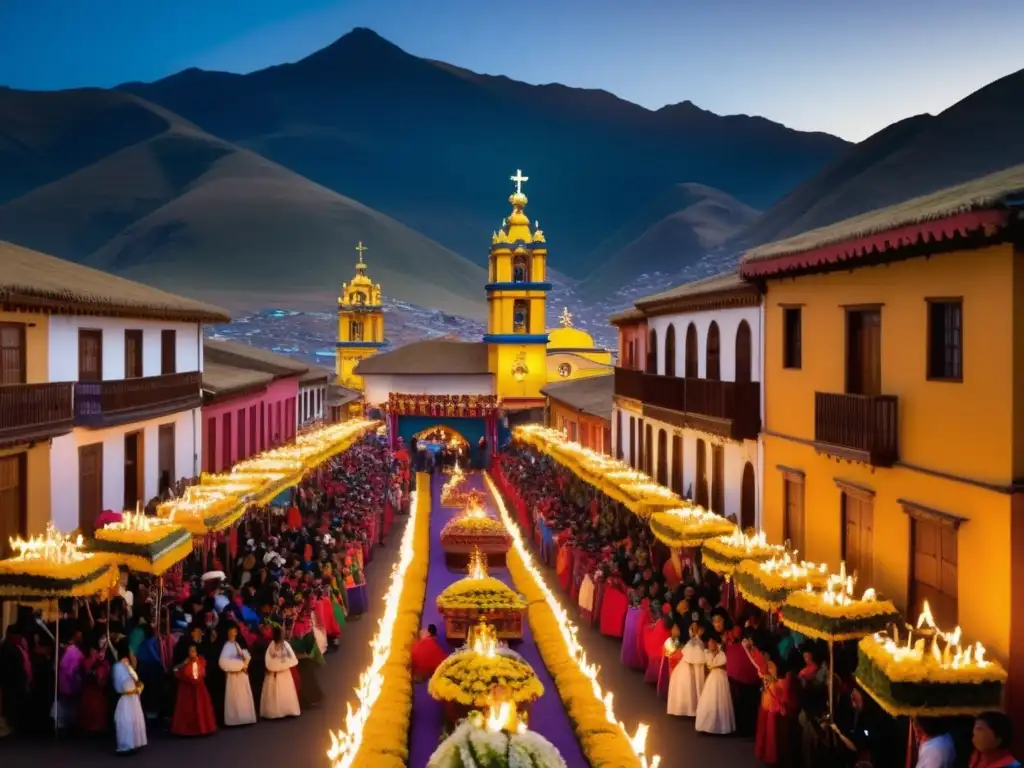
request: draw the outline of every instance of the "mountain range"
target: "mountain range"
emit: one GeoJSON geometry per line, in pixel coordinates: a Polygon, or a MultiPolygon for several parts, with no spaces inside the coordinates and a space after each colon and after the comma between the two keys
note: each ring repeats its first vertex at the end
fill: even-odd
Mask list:
{"type": "Polygon", "coordinates": [[[923,115],[899,122],[855,146],[828,134],[799,132],[760,117],[717,115],[686,102],[651,111],[600,90],[528,84],[410,55],[369,30],[357,29],[300,61],[241,75],[190,69],[152,83],[46,93],[0,90],[0,238],[175,290],[232,304],[322,303],[336,296],[337,283],[351,276],[355,242],[367,242],[371,274],[393,298],[480,318],[489,237],[508,210],[509,176],[520,166],[528,176],[529,212],[548,234],[551,268],[582,284],[586,296],[603,297],[642,272],[672,273],[715,251],[728,260],[742,249],[1024,161],[1024,71],[999,80],[937,116],[923,115]]]}

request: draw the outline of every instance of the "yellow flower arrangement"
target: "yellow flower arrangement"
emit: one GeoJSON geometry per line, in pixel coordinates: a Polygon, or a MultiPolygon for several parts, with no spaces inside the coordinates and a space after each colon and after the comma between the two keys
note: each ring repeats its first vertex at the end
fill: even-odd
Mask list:
{"type": "Polygon", "coordinates": [[[463,535],[478,536],[482,535],[506,538],[508,534],[501,522],[489,516],[479,517],[461,516],[452,519],[443,527],[441,534],[441,538],[463,535]]]}
{"type": "Polygon", "coordinates": [[[509,699],[518,704],[534,701],[544,693],[544,688],[531,667],[524,661],[498,653],[489,655],[470,650],[464,650],[449,656],[434,673],[428,685],[429,694],[437,700],[450,701],[469,706],[485,707],[490,699],[492,690],[496,687],[504,688],[509,699]]]}
{"type": "Polygon", "coordinates": [[[486,480],[502,519],[514,540],[508,556],[508,568],[516,587],[522,591],[529,605],[528,616],[534,641],[573,723],[585,757],[592,768],[656,768],[660,763],[659,756],[648,760],[644,754],[647,726],[639,725],[635,736],[630,737],[624,725],[615,716],[611,695],[606,695],[597,681],[597,668],[587,662],[585,652],[576,639],[577,630],[551,591],[541,580],[540,572],[529,558],[528,551],[489,475],[486,480]]]}
{"type": "Polygon", "coordinates": [[[44,599],[90,596],[113,586],[117,580],[117,569],[108,555],[90,553],[84,550],[82,536],[75,539],[57,530],[51,521],[43,535],[24,540],[17,538],[10,540],[15,556],[0,561],[0,596],[9,598],[44,599]]]}
{"type": "Polygon", "coordinates": [[[184,527],[164,519],[150,517],[139,513],[125,512],[121,521],[98,529],[94,535],[96,540],[85,543],[89,551],[107,554],[116,563],[138,572],[160,574],[185,558],[192,551],[192,536],[184,527]]]}
{"type": "Polygon", "coordinates": [[[793,561],[789,553],[763,562],[751,560],[744,560],[738,565],[732,575],[734,583],[743,597],[763,610],[776,610],[792,592],[804,589],[809,585],[815,588],[823,588],[827,582],[828,574],[827,567],[823,564],[793,561]]]}
{"type": "Polygon", "coordinates": [[[436,601],[437,607],[442,610],[469,610],[490,611],[507,610],[511,611],[524,610],[527,602],[506,584],[492,577],[477,578],[467,577],[455,582],[441,592],[436,601]]]}
{"type": "Polygon", "coordinates": [[[732,534],[736,529],[736,525],[725,518],[696,506],[687,506],[654,512],[649,519],[651,529],[655,536],[669,547],[679,548],[700,546],[707,539],[732,534]]]}
{"type": "Polygon", "coordinates": [[[413,510],[402,537],[400,559],[384,599],[385,611],[378,632],[371,644],[373,659],[370,666],[361,676],[356,693],[360,703],[355,710],[349,704],[344,731],[331,732],[331,746],[327,754],[334,768],[405,768],[409,756],[408,743],[413,693],[411,670],[411,649],[419,634],[422,609],[426,592],[429,563],[431,495],[429,475],[419,472],[413,510]]]}
{"type": "Polygon", "coordinates": [[[865,590],[862,597],[857,598],[854,592],[855,577],[847,575],[844,561],[838,574],[830,574],[822,588],[816,589],[809,585],[803,590],[792,592],[782,605],[781,615],[783,622],[795,630],[810,637],[832,641],[840,641],[858,639],[882,630],[891,624],[900,621],[900,616],[892,602],[878,597],[873,588],[865,590]]]}
{"type": "Polygon", "coordinates": [[[709,539],[703,543],[702,550],[703,562],[706,567],[724,576],[730,576],[738,565],[745,560],[765,561],[784,554],[785,550],[783,546],[769,544],[765,532],[760,532],[750,536],[736,528],[732,534],[709,539]]]}

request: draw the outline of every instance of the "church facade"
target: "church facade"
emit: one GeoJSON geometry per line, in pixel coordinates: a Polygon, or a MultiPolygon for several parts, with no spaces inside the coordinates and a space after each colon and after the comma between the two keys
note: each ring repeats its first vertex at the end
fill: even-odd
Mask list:
{"type": "Polygon", "coordinates": [[[500,229],[492,234],[488,262],[488,282],[484,287],[488,304],[486,332],[480,341],[424,340],[378,354],[383,341],[383,318],[380,306],[380,288],[366,279],[361,250],[357,277],[343,288],[339,304],[338,383],[363,391],[367,406],[388,411],[393,434],[407,441],[440,426],[461,436],[473,446],[480,436],[497,442],[497,415],[543,408],[546,401],[541,389],[549,382],[613,373],[611,352],[596,347],[589,333],[572,327],[572,315],[564,309],[558,329],[546,329],[547,298],[552,286],[547,280],[547,245],[544,233],[526,214],[528,200],[522,186],[529,179],[519,171],[510,179],[516,185],[508,199],[512,208],[500,229]],[[380,317],[379,324],[364,325],[362,340],[353,338],[352,321],[367,317],[368,312],[380,317]],[[372,308],[361,308],[347,295],[355,289],[365,291],[372,308]],[[364,277],[369,290],[359,280],[364,277]]]}
{"type": "Polygon", "coordinates": [[[364,254],[369,249],[360,241],[355,249],[358,254],[356,274],[351,281],[342,284],[338,302],[338,330],[336,346],[336,385],[361,392],[364,387],[363,379],[355,371],[359,362],[377,353],[385,344],[383,311],[380,285],[375,283],[368,277],[364,254]]]}

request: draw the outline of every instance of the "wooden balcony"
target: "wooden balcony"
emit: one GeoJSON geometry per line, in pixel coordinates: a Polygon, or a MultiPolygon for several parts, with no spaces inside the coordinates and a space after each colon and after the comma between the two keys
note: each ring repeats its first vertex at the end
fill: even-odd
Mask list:
{"type": "Polygon", "coordinates": [[[198,371],[174,374],[97,382],[79,382],[75,383],[74,412],[74,422],[76,426],[93,427],[107,427],[154,418],[197,407],[202,404],[201,385],[201,375],[198,371]]]}
{"type": "Polygon", "coordinates": [[[760,382],[739,382],[712,380],[697,378],[686,378],[685,410],[687,426],[734,440],[755,439],[760,431],[760,382]]]}
{"type": "Polygon", "coordinates": [[[614,394],[617,396],[640,401],[644,400],[644,380],[645,374],[641,371],[619,367],[614,368],[614,394]]]}
{"type": "Polygon", "coordinates": [[[69,432],[73,426],[73,400],[71,383],[28,384],[0,385],[0,446],[44,440],[69,432]]]}
{"type": "Polygon", "coordinates": [[[896,396],[882,395],[877,396],[816,392],[815,397],[815,447],[824,453],[881,467],[891,467],[898,459],[898,405],[896,396]]]}
{"type": "Polygon", "coordinates": [[[674,411],[686,412],[686,379],[676,377],[651,374],[643,374],[643,395],[642,399],[645,404],[674,411]]]}

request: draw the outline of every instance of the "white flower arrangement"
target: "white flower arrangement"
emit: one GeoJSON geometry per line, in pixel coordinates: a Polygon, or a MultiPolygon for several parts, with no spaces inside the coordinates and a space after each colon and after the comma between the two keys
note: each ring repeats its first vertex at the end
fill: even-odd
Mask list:
{"type": "Polygon", "coordinates": [[[554,746],[540,735],[523,729],[514,732],[489,730],[479,719],[471,717],[463,721],[435,751],[427,764],[427,768],[546,768],[567,768],[567,764],[554,746]]]}

